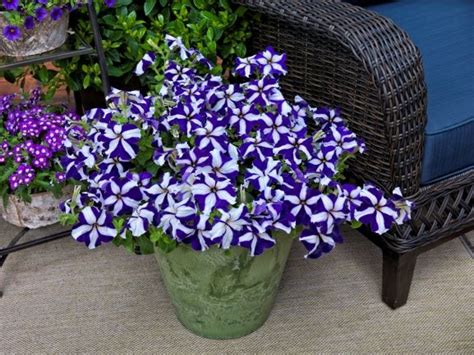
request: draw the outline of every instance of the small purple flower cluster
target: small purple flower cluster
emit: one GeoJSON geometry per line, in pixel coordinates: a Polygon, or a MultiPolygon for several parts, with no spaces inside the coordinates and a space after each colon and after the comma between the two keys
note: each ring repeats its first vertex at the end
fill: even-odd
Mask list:
{"type": "MultiPolygon", "coordinates": [[[[82,6],[85,1],[79,0],[72,1],[58,0],[30,0],[26,1],[14,0],[2,0],[0,7],[0,11],[9,11],[8,17],[10,24],[3,28],[3,36],[9,40],[14,41],[18,40],[23,36],[20,28],[21,24],[25,30],[33,30],[37,23],[41,23],[49,18],[53,21],[57,21],[62,18],[65,12],[69,12],[78,7],[82,6]]],[[[113,7],[117,0],[104,0],[104,4],[108,7],[113,7]]]]}
{"type": "Polygon", "coordinates": [[[79,120],[76,115],[68,112],[63,114],[51,112],[51,108],[39,104],[40,90],[34,89],[28,100],[15,102],[16,95],[0,96],[0,115],[3,119],[0,128],[0,137],[3,141],[0,146],[0,171],[7,170],[12,171],[8,179],[10,191],[14,192],[21,186],[28,186],[32,184],[38,172],[61,171],[61,168],[57,161],[59,156],[64,152],[64,144],[66,137],[66,125],[71,120],[79,120]]]}
{"type": "MultiPolygon", "coordinates": [[[[380,190],[370,184],[360,187],[339,182],[340,170],[347,158],[363,151],[366,145],[345,126],[339,110],[312,107],[298,96],[293,104],[287,102],[280,90],[279,77],[286,74],[286,56],[275,52],[271,47],[250,58],[238,58],[234,72],[249,80],[240,84],[227,83],[203,69],[212,67],[197,51],[187,49],[179,39],[167,36],[168,45],[178,58],[168,61],[163,87],[158,97],[143,97],[138,93],[114,92],[109,99],[111,108],[91,110],[83,119],[91,128],[86,140],[79,145],[68,144],[71,148],[63,164],[68,178],[83,180],[88,190],[76,195],[63,206],[64,211],[77,217],[72,236],[92,248],[116,238],[130,239],[145,238],[155,229],[178,243],[190,244],[195,250],[205,250],[214,245],[226,249],[235,246],[247,247],[252,255],[259,255],[276,243],[273,232],[278,231],[289,233],[299,226],[302,230],[300,240],[308,250],[307,257],[316,258],[333,249],[336,243],[341,241],[339,226],[345,222],[357,221],[369,225],[375,233],[384,233],[395,223],[403,223],[409,218],[410,202],[405,201],[397,189],[394,199],[387,199],[380,190]]],[[[155,55],[147,54],[136,70],[140,74],[153,64],[155,55]]]]}

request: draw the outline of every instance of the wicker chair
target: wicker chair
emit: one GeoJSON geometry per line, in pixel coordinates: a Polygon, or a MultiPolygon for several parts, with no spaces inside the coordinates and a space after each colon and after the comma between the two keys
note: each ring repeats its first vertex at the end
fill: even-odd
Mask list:
{"type": "Polygon", "coordinates": [[[357,159],[357,163],[351,167],[353,173],[361,179],[373,181],[390,193],[395,186],[400,186],[407,197],[415,202],[416,206],[411,223],[394,228],[382,237],[362,231],[383,250],[383,277],[382,298],[392,309],[406,304],[417,255],[474,228],[474,169],[443,181],[422,187],[420,181],[424,144],[424,131],[427,120],[426,109],[426,89],[420,53],[407,34],[390,20],[375,13],[346,3],[324,0],[238,0],[237,2],[261,14],[261,20],[255,23],[253,49],[258,50],[270,45],[288,54],[289,75],[284,81],[284,89],[288,95],[299,94],[315,105],[341,106],[344,115],[353,130],[367,141],[368,152],[357,159]]]}

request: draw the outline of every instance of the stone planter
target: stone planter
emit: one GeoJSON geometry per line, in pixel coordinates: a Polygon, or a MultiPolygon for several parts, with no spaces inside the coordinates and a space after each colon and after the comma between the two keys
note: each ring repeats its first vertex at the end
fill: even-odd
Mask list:
{"type": "Polygon", "coordinates": [[[155,254],[159,264],[162,278],[176,310],[177,317],[184,326],[197,335],[214,339],[228,339],[241,337],[254,331],[264,324],[271,312],[281,279],[294,237],[283,233],[276,233],[277,242],[276,246],[257,257],[251,257],[248,250],[240,247],[233,247],[227,251],[216,248],[203,252],[194,251],[188,245],[180,245],[170,253],[165,253],[158,249],[155,254]]]}
{"type": "MultiPolygon", "coordinates": [[[[0,34],[0,56],[21,57],[35,55],[53,50],[63,45],[66,42],[69,19],[69,14],[65,12],[60,20],[54,21],[49,17],[40,23],[36,23],[34,29],[28,30],[21,28],[22,33],[22,37],[15,41],[10,41],[0,34]]],[[[0,12],[0,29],[3,34],[3,30],[8,24],[3,15],[0,12]]]]}
{"type": "Polygon", "coordinates": [[[6,208],[0,201],[0,213],[3,219],[9,223],[19,227],[34,229],[52,225],[58,222],[60,213],[59,206],[65,200],[70,197],[68,193],[65,193],[62,198],[58,199],[53,196],[52,193],[46,192],[32,195],[32,200],[30,204],[22,201],[13,195],[9,196],[8,204],[6,208]]]}

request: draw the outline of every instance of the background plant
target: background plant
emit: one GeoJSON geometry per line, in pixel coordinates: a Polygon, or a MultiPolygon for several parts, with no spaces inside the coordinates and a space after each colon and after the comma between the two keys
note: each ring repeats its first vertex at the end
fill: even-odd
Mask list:
{"type": "MultiPolygon", "coordinates": [[[[232,5],[229,0],[149,0],[143,1],[117,0],[113,8],[107,8],[101,3],[95,3],[110,75],[115,86],[128,88],[142,85],[153,90],[162,82],[163,69],[153,76],[147,75],[140,78],[140,83],[134,77],[134,69],[146,52],[153,51],[159,56],[157,67],[163,68],[168,49],[164,42],[164,32],[181,37],[186,45],[195,47],[211,60],[220,64],[216,71],[231,67],[233,59],[237,56],[244,56],[246,52],[245,44],[250,36],[249,21],[246,17],[246,8],[232,5]]],[[[47,96],[51,97],[59,86],[65,84],[74,91],[90,88],[101,89],[100,68],[95,58],[81,57],[57,62],[57,70],[40,65],[31,66],[28,71],[46,87],[47,96]]],[[[88,43],[93,43],[93,37],[87,15],[83,12],[76,12],[71,21],[73,30],[80,34],[88,43]]],[[[26,71],[4,72],[5,79],[23,84],[26,71]]]]}
{"type": "Polygon", "coordinates": [[[9,194],[14,194],[26,202],[31,202],[31,194],[49,191],[59,198],[65,183],[65,178],[59,159],[65,152],[64,142],[66,137],[66,127],[69,122],[77,120],[77,116],[63,107],[43,105],[39,103],[40,97],[40,90],[35,88],[30,95],[6,95],[0,97],[0,195],[6,205],[9,194]]]}

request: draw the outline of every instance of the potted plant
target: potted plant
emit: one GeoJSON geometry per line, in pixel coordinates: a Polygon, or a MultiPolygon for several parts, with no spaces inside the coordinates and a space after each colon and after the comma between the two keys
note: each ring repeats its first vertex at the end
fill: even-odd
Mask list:
{"type": "MultiPolygon", "coordinates": [[[[339,226],[344,222],[367,223],[375,233],[385,233],[393,223],[401,223],[409,217],[410,204],[400,196],[388,200],[379,189],[369,184],[359,187],[341,181],[345,161],[364,149],[364,145],[345,125],[337,110],[312,107],[300,97],[291,105],[280,92],[279,78],[286,73],[285,55],[277,53],[271,48],[251,57],[238,59],[234,71],[240,78],[239,82],[229,83],[209,73],[213,66],[200,52],[185,47],[180,39],[167,36],[168,46],[177,57],[167,63],[164,82],[158,97],[143,97],[136,93],[114,92],[109,98],[110,108],[93,110],[83,117],[83,126],[91,127],[86,139],[71,147],[65,163],[67,177],[77,180],[84,187],[63,205],[64,221],[73,224],[72,237],[92,248],[111,240],[133,252],[138,246],[143,254],[155,252],[164,282],[182,324],[196,334],[215,339],[236,338],[252,332],[264,323],[270,313],[293,239],[299,239],[307,249],[307,258],[316,258],[330,251],[342,240],[339,226]]],[[[149,53],[139,65],[138,72],[153,68],[155,55],[149,53]]]]}
{"type": "MultiPolygon", "coordinates": [[[[82,0],[3,0],[0,6],[0,55],[15,57],[27,56],[39,54],[53,50],[63,45],[66,40],[69,20],[69,12],[82,4],[82,0]]],[[[116,0],[104,0],[108,6],[112,6],[116,0]]]]}
{"type": "Polygon", "coordinates": [[[40,89],[34,89],[30,96],[6,95],[0,97],[0,194],[3,201],[0,205],[0,213],[6,221],[19,227],[36,228],[47,226],[58,222],[59,214],[58,204],[67,198],[66,182],[59,159],[64,152],[64,147],[66,127],[69,121],[77,119],[76,115],[62,107],[47,106],[39,103],[40,97],[40,89]]]}

